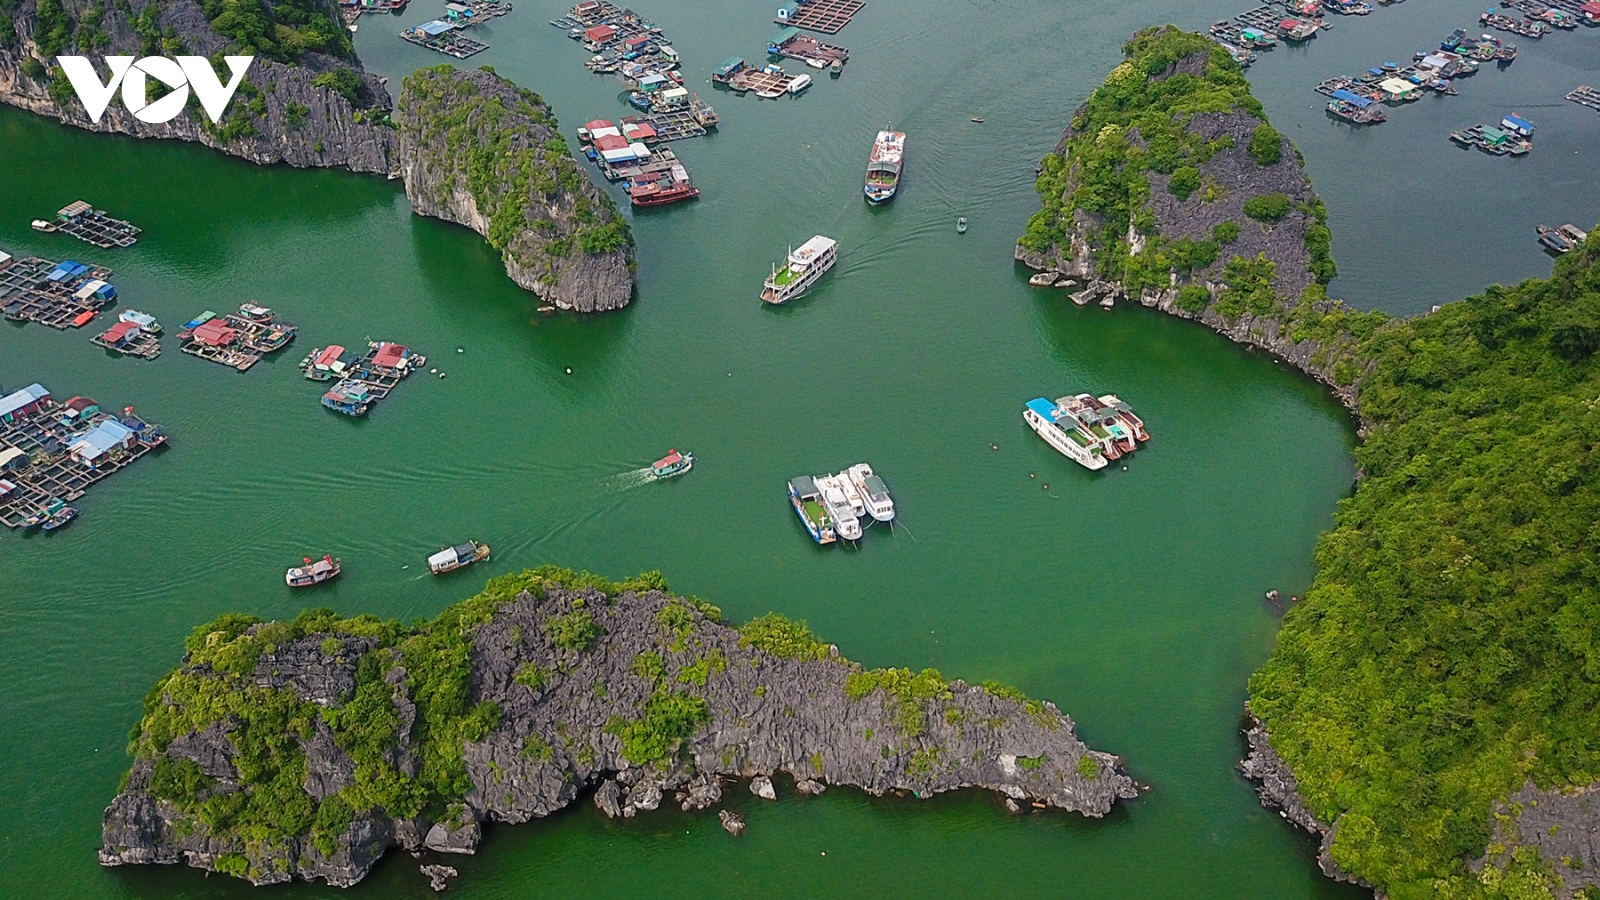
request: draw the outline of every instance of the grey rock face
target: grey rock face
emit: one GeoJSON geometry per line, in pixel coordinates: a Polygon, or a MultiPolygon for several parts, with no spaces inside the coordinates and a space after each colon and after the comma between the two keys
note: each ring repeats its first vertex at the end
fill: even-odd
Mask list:
{"type": "Polygon", "coordinates": [[[618,309],[629,304],[634,286],[632,240],[614,250],[587,253],[582,246],[585,230],[610,221],[625,229],[608,196],[594,184],[569,153],[548,108],[538,96],[488,72],[461,69],[447,74],[422,70],[407,78],[395,118],[406,193],[416,212],[466,226],[497,245],[512,281],[558,307],[586,313],[618,309]],[[475,182],[469,175],[475,148],[495,145],[503,142],[506,154],[527,154],[528,165],[541,170],[523,182],[518,180],[515,164],[501,162],[488,179],[475,182]],[[446,119],[465,122],[448,128],[439,124],[446,119]]]}
{"type": "Polygon", "coordinates": [[[745,817],[741,814],[727,809],[719,811],[719,819],[723,828],[735,837],[741,836],[746,827],[745,817]]]}
{"type": "Polygon", "coordinates": [[[1530,781],[1495,810],[1495,837],[1491,843],[1506,848],[1503,853],[1487,855],[1471,863],[1472,870],[1479,873],[1487,865],[1506,866],[1512,850],[1522,846],[1533,846],[1561,880],[1555,896],[1567,900],[1586,888],[1600,888],[1600,782],[1577,788],[1543,791],[1530,781]]]}
{"type": "MultiPolygon", "coordinates": [[[[492,702],[500,707],[499,725],[460,749],[471,788],[439,821],[391,820],[378,809],[358,815],[327,855],[304,834],[271,848],[244,847],[207,833],[205,826],[151,793],[151,775],[160,757],[192,759],[218,780],[214,791],[238,790],[230,733],[221,723],[180,737],[154,758],[136,758],[126,787],[105,811],[102,864],[181,863],[212,870],[224,854],[246,855],[256,884],[308,878],[345,886],[359,881],[390,846],[468,854],[477,848],[485,821],[520,822],[561,810],[591,788],[597,808],[610,817],[649,814],[669,796],[684,809],[708,809],[722,798],[721,778],[748,779],[758,795],[775,798],[772,776],[782,771],[795,778],[800,792],[818,793],[831,784],[926,797],[944,791],[975,787],[1097,818],[1137,791],[1116,757],[1089,749],[1074,735],[1072,721],[1048,702],[1026,704],[955,680],[907,716],[898,697],[878,688],[852,701],[844,687],[862,668],[831,653],[819,659],[781,658],[741,642],[742,632],[708,619],[691,604],[656,590],[609,598],[595,590],[569,590],[549,583],[542,599],[526,593],[499,607],[470,637],[471,703],[492,702]],[[647,699],[665,692],[704,700],[707,715],[663,765],[629,760],[618,723],[640,722],[647,699]],[[579,609],[587,612],[604,632],[582,651],[556,647],[544,626],[579,609]],[[529,665],[549,673],[535,689],[515,679],[529,665]],[[638,660],[651,653],[660,660],[659,675],[647,677],[638,660]],[[687,621],[681,632],[662,622],[687,621]]],[[[349,652],[321,654],[325,633],[287,642],[263,657],[255,673],[309,701],[319,698],[338,708],[352,696],[349,652]]],[[[319,726],[295,738],[307,758],[306,794],[315,800],[355,778],[355,764],[319,726]]],[[[387,673],[396,712],[415,708],[389,649],[369,649],[387,673]]],[[[393,757],[402,763],[417,754],[414,732],[408,727],[398,737],[393,757]]],[[[719,817],[734,834],[743,824],[725,810],[719,817]]]]}
{"type": "MultiPolygon", "coordinates": [[[[1309,339],[1295,341],[1280,313],[1260,317],[1247,311],[1232,319],[1220,313],[1214,303],[1198,314],[1177,306],[1181,287],[1186,283],[1200,284],[1215,298],[1224,287],[1221,276],[1226,263],[1236,255],[1252,260],[1262,253],[1275,264],[1272,286],[1288,309],[1301,302],[1302,292],[1314,282],[1305,234],[1316,220],[1301,207],[1317,199],[1290,140],[1283,136],[1279,162],[1262,167],[1247,151],[1259,118],[1237,108],[1230,112],[1194,114],[1185,128],[1209,141],[1231,138],[1234,146],[1220,150],[1198,167],[1204,184],[1221,187],[1221,196],[1206,202],[1204,187],[1183,201],[1168,191],[1171,176],[1153,171],[1144,173],[1150,186],[1147,204],[1155,215],[1157,233],[1168,239],[1210,240],[1214,226],[1230,220],[1242,226],[1238,240],[1222,247],[1215,262],[1183,283],[1175,272],[1168,288],[1131,292],[1121,283],[1100,277],[1093,256],[1105,220],[1084,210],[1075,211],[1064,243],[1040,252],[1018,244],[1013,258],[1032,270],[1060,273],[1078,305],[1099,301],[1108,306],[1119,300],[1132,300],[1177,317],[1196,320],[1238,343],[1270,352],[1328,386],[1346,407],[1355,412],[1355,390],[1334,377],[1342,356],[1336,349],[1309,339]],[[1296,204],[1282,220],[1271,224],[1254,221],[1242,211],[1247,200],[1268,193],[1283,193],[1296,204]]],[[[1199,56],[1180,60],[1168,76],[1202,64],[1199,56]]],[[[1063,156],[1076,132],[1069,126],[1054,152],[1063,156]]],[[[1146,240],[1130,229],[1129,242],[1137,253],[1146,240]]],[[[1316,309],[1325,312],[1338,305],[1334,300],[1317,300],[1316,309]]],[[[1129,130],[1129,142],[1143,144],[1137,128],[1129,130]]],[[[1069,196],[1077,187],[1069,181],[1065,191],[1069,196]]]]}
{"type": "MultiPolygon", "coordinates": [[[[30,58],[48,65],[35,39],[36,22],[31,2],[13,11],[18,41],[0,40],[0,102],[52,117],[77,128],[140,137],[192,141],[262,164],[283,163],[296,167],[339,167],[361,172],[388,174],[393,170],[397,143],[393,129],[379,124],[391,103],[386,89],[377,77],[363,74],[359,61],[307,52],[293,67],[257,56],[245,78],[260,91],[265,110],[249,117],[256,134],[227,140],[200,124],[208,121],[197,105],[168,123],[150,124],[137,119],[115,98],[98,123],[92,122],[75,96],[60,105],[49,94],[49,75],[36,79],[25,73],[24,60],[30,58]],[[363,88],[355,105],[332,89],[311,84],[317,75],[346,67],[362,76],[363,88]],[[289,109],[304,107],[304,114],[291,115],[289,109]]],[[[152,4],[158,11],[157,26],[172,29],[183,50],[165,55],[212,55],[224,51],[228,42],[211,28],[197,0],[129,0],[127,5],[103,3],[101,24],[109,43],[80,55],[141,55],[142,38],[134,31],[132,22],[152,4]]],[[[89,0],[60,0],[73,19],[81,21],[89,0]]],[[[229,106],[230,115],[240,112],[251,99],[242,88],[229,106]]],[[[338,23],[337,10],[330,3],[326,11],[338,23]]]]}
{"type": "Polygon", "coordinates": [[[1262,723],[1253,716],[1249,716],[1250,727],[1244,732],[1249,746],[1246,758],[1238,764],[1239,771],[1248,779],[1256,784],[1256,791],[1264,808],[1277,810],[1285,821],[1319,838],[1318,865],[1322,872],[1330,878],[1371,888],[1369,883],[1342,870],[1332,858],[1330,848],[1337,831],[1337,821],[1331,828],[1320,822],[1310,810],[1299,793],[1296,780],[1288,765],[1270,745],[1268,733],[1262,723]]]}
{"type": "Polygon", "coordinates": [[[751,780],[749,787],[751,793],[766,800],[776,800],[777,796],[774,786],[770,778],[758,775],[751,780]]]}

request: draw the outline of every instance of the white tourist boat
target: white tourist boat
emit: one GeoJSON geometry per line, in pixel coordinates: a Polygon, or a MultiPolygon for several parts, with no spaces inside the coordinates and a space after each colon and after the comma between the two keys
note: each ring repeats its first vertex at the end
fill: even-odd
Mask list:
{"type": "Polygon", "coordinates": [[[814,482],[819,492],[822,505],[832,519],[837,535],[847,540],[859,540],[864,532],[859,519],[854,512],[842,486],[845,479],[838,475],[816,476],[814,482]]]}
{"type": "Polygon", "coordinates": [[[868,513],[863,495],[846,471],[834,476],[851,506],[852,511],[859,519],[865,517],[868,513]]]}
{"type": "Polygon", "coordinates": [[[1043,397],[1028,401],[1023,412],[1024,421],[1051,446],[1067,457],[1092,470],[1098,470],[1108,465],[1108,461],[1102,453],[1101,442],[1083,433],[1072,419],[1062,414],[1055,403],[1043,397]]]}
{"type": "Polygon", "coordinates": [[[848,479],[857,489],[865,500],[867,511],[876,522],[891,522],[895,516],[895,508],[884,481],[876,476],[869,464],[862,463],[849,467],[846,473],[848,479]]]}
{"type": "Polygon", "coordinates": [[[826,272],[833,266],[837,258],[837,241],[822,235],[815,235],[799,247],[790,250],[783,269],[774,268],[773,274],[766,280],[761,297],[763,301],[773,304],[781,304],[802,295],[826,272]]]}

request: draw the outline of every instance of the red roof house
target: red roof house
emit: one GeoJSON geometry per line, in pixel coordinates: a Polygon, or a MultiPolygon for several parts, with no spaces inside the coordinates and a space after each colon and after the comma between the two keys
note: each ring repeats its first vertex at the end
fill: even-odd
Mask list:
{"type": "Polygon", "coordinates": [[[585,32],[585,37],[590,41],[597,43],[603,43],[611,40],[617,33],[617,29],[609,25],[599,25],[588,28],[585,32]]]}
{"type": "Polygon", "coordinates": [[[193,335],[193,340],[211,346],[223,346],[233,342],[237,337],[237,331],[229,326],[221,319],[213,319],[195,328],[193,335]]]}

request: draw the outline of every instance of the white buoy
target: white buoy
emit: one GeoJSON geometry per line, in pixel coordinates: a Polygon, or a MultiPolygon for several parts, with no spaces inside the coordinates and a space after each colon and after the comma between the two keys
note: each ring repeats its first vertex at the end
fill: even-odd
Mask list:
{"type": "Polygon", "coordinates": [[[438,371],[436,367],[430,369],[430,374],[436,374],[438,371]]]}
{"type": "Polygon", "coordinates": [[[464,353],[464,348],[458,347],[457,352],[460,353],[464,353]]]}
{"type": "Polygon", "coordinates": [[[569,367],[565,369],[566,373],[567,374],[571,374],[573,370],[569,367]]]}
{"type": "Polygon", "coordinates": [[[439,372],[439,377],[440,379],[444,379],[446,377],[446,373],[441,372],[440,374],[439,372]]]}

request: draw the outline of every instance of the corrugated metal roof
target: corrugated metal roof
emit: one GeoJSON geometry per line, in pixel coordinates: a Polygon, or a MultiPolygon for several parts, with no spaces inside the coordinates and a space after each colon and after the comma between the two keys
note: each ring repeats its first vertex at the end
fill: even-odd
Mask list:
{"type": "Polygon", "coordinates": [[[26,406],[49,396],[49,392],[40,384],[36,383],[24,388],[20,389],[0,399],[0,416],[8,415],[26,406]]]}

